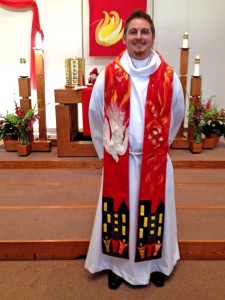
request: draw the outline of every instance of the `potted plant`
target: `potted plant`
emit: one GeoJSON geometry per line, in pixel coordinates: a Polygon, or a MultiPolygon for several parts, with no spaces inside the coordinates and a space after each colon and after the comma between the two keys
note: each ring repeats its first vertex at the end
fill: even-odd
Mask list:
{"type": "Polygon", "coordinates": [[[13,140],[18,139],[19,135],[19,131],[17,127],[16,127],[14,122],[9,113],[8,115],[4,116],[0,116],[0,140],[15,139],[13,140]]]}
{"type": "Polygon", "coordinates": [[[215,113],[211,115],[206,123],[203,127],[203,129],[202,131],[206,138],[213,138],[214,140],[215,146],[217,145],[220,136],[224,136],[225,138],[225,110],[223,109],[219,110],[221,111],[215,111],[215,113]]]}
{"type": "MultiPolygon", "coordinates": [[[[15,113],[8,114],[8,113],[4,116],[0,116],[0,140],[2,140],[3,139],[6,143],[8,138],[12,137],[17,140],[17,144],[26,145],[30,143],[29,137],[30,133],[33,129],[33,125],[35,122],[39,117],[40,110],[37,107],[37,103],[25,113],[22,109],[22,108],[18,106],[16,102],[15,103],[15,113]]],[[[10,150],[12,150],[11,147],[10,150]]]]}
{"type": "Polygon", "coordinates": [[[212,98],[212,96],[209,101],[210,105],[211,105],[210,108],[205,116],[205,124],[203,127],[202,132],[205,136],[207,138],[212,138],[214,141],[215,147],[217,144],[220,136],[224,136],[225,138],[225,110],[223,109],[218,109],[215,104],[213,106],[211,102],[212,98]]]}
{"type": "Polygon", "coordinates": [[[202,133],[203,125],[205,125],[205,120],[204,115],[206,112],[208,108],[208,106],[204,104],[200,96],[194,96],[196,97],[192,97],[188,112],[188,119],[189,125],[192,125],[193,132],[194,132],[193,136],[193,140],[191,136],[190,144],[190,148],[192,152],[196,152],[197,153],[201,152],[202,148],[202,133]]]}
{"type": "MultiPolygon", "coordinates": [[[[207,138],[212,140],[211,146],[206,146],[206,148],[213,148],[217,145],[214,136],[216,136],[217,143],[219,136],[225,135],[225,109],[218,110],[215,104],[212,103],[213,99],[216,96],[211,96],[207,101],[203,101],[201,97],[194,97],[189,108],[189,113],[188,117],[189,121],[189,124],[193,125],[194,129],[194,142],[198,144],[202,143],[202,141],[206,144],[206,140],[207,138]],[[202,140],[202,134],[206,135],[205,136],[205,141],[202,140]]],[[[207,145],[209,145],[208,141],[207,145]]]]}

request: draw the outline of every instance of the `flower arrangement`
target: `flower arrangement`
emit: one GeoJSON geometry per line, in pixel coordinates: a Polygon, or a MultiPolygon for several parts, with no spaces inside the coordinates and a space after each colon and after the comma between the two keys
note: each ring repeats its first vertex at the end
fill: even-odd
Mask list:
{"type": "Polygon", "coordinates": [[[216,96],[211,96],[206,102],[199,96],[195,96],[197,97],[193,97],[189,109],[188,119],[190,124],[195,126],[195,136],[194,138],[196,143],[201,143],[201,138],[202,132],[208,138],[213,133],[217,134],[218,136],[225,135],[225,109],[218,109],[215,104],[212,104],[213,98],[216,96]]]}
{"type": "Polygon", "coordinates": [[[218,136],[224,136],[225,138],[225,109],[221,109],[219,110],[215,107],[213,107],[212,112],[208,114],[207,119],[205,123],[206,123],[203,127],[203,133],[206,137],[210,137],[212,134],[216,134],[218,136]]]}
{"type": "Polygon", "coordinates": [[[40,110],[37,107],[37,103],[25,113],[22,109],[22,108],[18,106],[16,102],[15,103],[15,113],[8,114],[8,113],[4,116],[0,115],[0,140],[11,137],[18,139],[21,144],[28,144],[29,142],[29,137],[28,132],[32,130],[33,129],[33,125],[35,122],[39,117],[40,110]]]}

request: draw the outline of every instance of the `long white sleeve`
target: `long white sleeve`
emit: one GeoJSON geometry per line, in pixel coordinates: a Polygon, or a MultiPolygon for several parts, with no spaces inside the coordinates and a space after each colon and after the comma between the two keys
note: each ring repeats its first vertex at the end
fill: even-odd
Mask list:
{"type": "Polygon", "coordinates": [[[176,73],[174,73],[173,86],[172,106],[171,111],[171,120],[170,127],[169,144],[171,145],[176,136],[177,133],[184,118],[184,98],[183,91],[180,80],[176,73]]]}
{"type": "Polygon", "coordinates": [[[93,88],[89,106],[89,121],[92,139],[94,145],[99,158],[100,159],[104,158],[103,157],[103,133],[104,111],[104,71],[102,71],[99,75],[97,79],[93,88]]]}

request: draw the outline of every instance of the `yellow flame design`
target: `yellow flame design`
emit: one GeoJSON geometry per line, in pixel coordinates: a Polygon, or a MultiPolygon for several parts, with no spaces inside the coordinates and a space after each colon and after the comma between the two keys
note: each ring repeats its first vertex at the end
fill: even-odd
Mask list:
{"type": "Polygon", "coordinates": [[[103,46],[110,46],[117,43],[118,41],[122,39],[123,35],[122,20],[119,15],[116,11],[110,11],[112,12],[108,13],[105,11],[103,11],[104,15],[105,15],[104,19],[100,20],[96,28],[95,34],[95,38],[97,43],[103,46]]]}

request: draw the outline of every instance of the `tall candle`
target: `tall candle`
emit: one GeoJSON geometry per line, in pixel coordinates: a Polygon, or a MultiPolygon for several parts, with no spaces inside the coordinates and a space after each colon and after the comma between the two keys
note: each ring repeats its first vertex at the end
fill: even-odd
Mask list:
{"type": "Polygon", "coordinates": [[[42,40],[41,35],[38,31],[36,34],[35,44],[35,48],[38,49],[42,49],[42,40]]]}
{"type": "Polygon", "coordinates": [[[183,42],[182,47],[183,49],[187,49],[188,47],[188,38],[189,36],[187,32],[186,31],[183,35],[183,42]]]}
{"type": "Polygon", "coordinates": [[[198,54],[195,58],[194,65],[194,72],[193,76],[195,77],[199,77],[200,75],[200,57],[198,54]]]}
{"type": "Polygon", "coordinates": [[[20,58],[20,63],[19,72],[19,76],[23,78],[28,77],[29,75],[28,66],[27,68],[26,59],[24,58],[20,58]]]}

